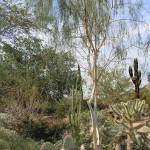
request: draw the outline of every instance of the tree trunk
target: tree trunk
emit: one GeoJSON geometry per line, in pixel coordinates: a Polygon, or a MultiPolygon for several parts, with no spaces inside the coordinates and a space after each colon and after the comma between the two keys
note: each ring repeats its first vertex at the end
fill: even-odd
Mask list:
{"type": "Polygon", "coordinates": [[[127,150],[132,150],[132,145],[133,141],[132,137],[133,135],[132,134],[133,130],[132,132],[133,125],[134,124],[130,122],[129,121],[128,126],[130,129],[128,131],[129,135],[128,133],[127,144],[127,150]]]}
{"type": "Polygon", "coordinates": [[[138,99],[140,98],[139,93],[139,85],[135,84],[135,98],[138,99]]]}
{"type": "Polygon", "coordinates": [[[97,55],[95,55],[94,60],[95,61],[94,66],[94,84],[95,88],[94,95],[94,109],[95,121],[95,125],[96,139],[96,144],[97,150],[100,150],[100,146],[99,135],[98,123],[97,116],[97,96],[96,92],[97,86],[97,55]]]}
{"type": "Polygon", "coordinates": [[[94,149],[96,150],[100,150],[100,144],[99,131],[98,127],[97,112],[97,98],[96,94],[97,82],[97,54],[95,54],[94,57],[94,66],[93,64],[94,75],[92,77],[93,82],[93,86],[91,96],[92,98],[88,101],[88,105],[90,110],[92,123],[92,129],[93,139],[94,149]],[[93,98],[94,100],[94,112],[91,105],[93,98]]]}
{"type": "Polygon", "coordinates": [[[127,150],[132,150],[132,141],[133,143],[131,136],[132,135],[128,135],[127,142],[127,150]]]}

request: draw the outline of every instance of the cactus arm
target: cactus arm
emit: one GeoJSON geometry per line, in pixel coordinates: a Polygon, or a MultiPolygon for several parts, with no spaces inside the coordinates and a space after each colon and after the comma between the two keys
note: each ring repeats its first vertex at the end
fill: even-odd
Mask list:
{"type": "Polygon", "coordinates": [[[137,75],[138,69],[138,59],[136,59],[138,58],[134,59],[134,74],[137,75]]]}
{"type": "Polygon", "coordinates": [[[121,135],[123,135],[127,136],[129,133],[130,135],[130,133],[126,131],[122,131],[121,135]]]}
{"type": "Polygon", "coordinates": [[[136,130],[140,129],[142,127],[147,124],[147,121],[144,122],[140,124],[133,128],[136,130]]]}
{"type": "Polygon", "coordinates": [[[130,130],[130,127],[129,127],[125,124],[126,123],[120,122],[126,129],[130,130]]]}
{"type": "Polygon", "coordinates": [[[124,113],[123,114],[124,119],[128,122],[132,122],[131,121],[128,116],[124,113]]]}
{"type": "Polygon", "coordinates": [[[131,65],[129,68],[129,74],[131,78],[133,77],[133,73],[131,65]]]}
{"type": "Polygon", "coordinates": [[[142,101],[142,102],[139,106],[138,112],[137,113],[135,117],[136,118],[139,116],[144,108],[144,101],[142,101]],[[143,108],[143,109],[142,110],[142,108],[143,108]]]}
{"type": "Polygon", "coordinates": [[[141,139],[138,135],[137,137],[134,133],[134,138],[138,144],[139,146],[141,143],[141,139]]]}
{"type": "Polygon", "coordinates": [[[119,111],[120,112],[119,108],[115,105],[114,107],[110,106],[110,107],[115,114],[121,117],[122,115],[118,113],[119,111]],[[116,111],[117,109],[118,111],[118,112],[116,111]],[[115,111],[115,109],[116,109],[116,110],[115,111]]]}
{"type": "Polygon", "coordinates": [[[138,85],[142,84],[141,83],[141,71],[139,69],[138,74],[138,85]]]}
{"type": "Polygon", "coordinates": [[[129,111],[128,106],[125,105],[123,106],[125,111],[124,114],[126,117],[126,119],[127,117],[129,121],[131,116],[131,115],[129,111]]]}

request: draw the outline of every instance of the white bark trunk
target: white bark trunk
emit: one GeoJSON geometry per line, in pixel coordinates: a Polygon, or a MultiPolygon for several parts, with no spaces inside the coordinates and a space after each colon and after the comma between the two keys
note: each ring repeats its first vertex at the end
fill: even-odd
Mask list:
{"type": "Polygon", "coordinates": [[[95,150],[100,150],[100,144],[99,131],[98,127],[97,112],[97,98],[96,94],[97,82],[97,55],[98,54],[94,55],[94,66],[93,64],[94,71],[93,82],[93,86],[90,101],[89,99],[88,104],[90,111],[92,123],[92,128],[93,132],[92,130],[93,138],[94,146],[95,150]],[[94,113],[91,105],[91,104],[93,99],[94,99],[94,113]]]}

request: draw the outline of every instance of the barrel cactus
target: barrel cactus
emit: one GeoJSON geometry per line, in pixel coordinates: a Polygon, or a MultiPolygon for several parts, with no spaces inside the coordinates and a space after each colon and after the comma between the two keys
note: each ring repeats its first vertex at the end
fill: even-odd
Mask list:
{"type": "Polygon", "coordinates": [[[43,145],[42,143],[41,150],[55,150],[54,145],[53,144],[49,142],[45,142],[43,145]]]}
{"type": "Polygon", "coordinates": [[[55,150],[60,150],[61,149],[63,145],[63,141],[61,140],[60,140],[56,142],[55,145],[55,150]]]}
{"type": "Polygon", "coordinates": [[[72,150],[73,148],[73,140],[71,136],[70,135],[66,135],[66,137],[64,139],[64,144],[63,142],[64,150],[72,150]]]}

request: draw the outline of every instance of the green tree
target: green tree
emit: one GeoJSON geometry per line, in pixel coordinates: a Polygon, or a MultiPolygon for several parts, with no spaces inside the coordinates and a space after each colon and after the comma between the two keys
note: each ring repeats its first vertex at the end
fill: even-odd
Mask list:
{"type": "Polygon", "coordinates": [[[97,84],[97,89],[98,99],[100,100],[99,103],[108,104],[113,104],[122,102],[126,102],[130,99],[131,99],[133,95],[133,90],[132,92],[133,85],[131,81],[130,82],[130,78],[126,77],[125,70],[125,68],[118,68],[115,66],[108,71],[108,70],[105,70],[101,76],[97,84]]]}
{"type": "MultiPolygon", "coordinates": [[[[41,98],[46,100],[46,99],[50,101],[59,100],[65,95],[67,95],[70,93],[70,89],[73,84],[75,85],[76,80],[77,76],[77,71],[73,71],[72,69],[74,66],[75,60],[71,55],[70,53],[61,52],[59,53],[54,50],[51,48],[47,48],[36,53],[30,54],[17,51],[15,48],[7,44],[3,47],[3,51],[7,54],[5,54],[5,61],[0,63],[1,67],[1,85],[3,85],[1,88],[4,88],[4,85],[8,90],[9,84],[12,87],[23,85],[21,86],[25,88],[30,88],[34,85],[38,86],[39,90],[40,95],[41,93],[41,98]],[[70,60],[71,56],[73,58],[70,60]]],[[[35,42],[34,40],[34,44],[36,45],[35,42]]],[[[33,44],[33,43],[30,43],[30,45],[33,44]]]]}
{"type": "Polygon", "coordinates": [[[42,24],[36,22],[34,15],[30,13],[30,11],[25,3],[15,1],[7,0],[0,2],[0,16],[1,20],[0,33],[0,42],[2,45],[1,49],[5,52],[5,62],[0,61],[1,69],[1,95],[2,95],[8,91],[13,87],[18,86],[24,87],[26,89],[32,89],[33,85],[38,86],[40,95],[41,95],[41,99],[45,99],[53,101],[61,99],[65,94],[69,94],[70,88],[73,84],[75,85],[77,74],[74,70],[75,59],[70,52],[60,52],[49,46],[44,46],[41,40],[36,37],[33,33],[34,31],[38,32],[42,30],[42,31],[46,31],[48,29],[43,28],[42,24]]]}

